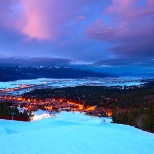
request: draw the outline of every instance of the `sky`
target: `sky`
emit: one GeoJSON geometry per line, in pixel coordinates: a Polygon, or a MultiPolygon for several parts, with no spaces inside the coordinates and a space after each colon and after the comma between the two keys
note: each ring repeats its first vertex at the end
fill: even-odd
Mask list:
{"type": "Polygon", "coordinates": [[[1,2],[0,9],[0,65],[5,65],[24,62],[27,63],[39,64],[40,63],[46,65],[60,65],[73,66],[87,68],[92,68],[98,70],[119,71],[150,72],[154,72],[154,0],[76,0],[75,1],[69,0],[6,0],[1,2]]]}

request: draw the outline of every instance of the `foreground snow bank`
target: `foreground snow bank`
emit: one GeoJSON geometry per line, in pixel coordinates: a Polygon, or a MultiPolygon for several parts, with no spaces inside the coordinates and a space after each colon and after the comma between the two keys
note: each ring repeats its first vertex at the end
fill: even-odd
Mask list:
{"type": "Polygon", "coordinates": [[[154,134],[148,133],[134,128],[130,126],[120,125],[110,123],[111,119],[105,119],[106,123],[102,123],[102,118],[92,117],[79,113],[66,112],[62,112],[57,114],[55,118],[50,118],[37,121],[27,122],[20,122],[14,121],[0,120],[0,154],[8,154],[12,153],[17,154],[32,153],[43,154],[41,153],[50,154],[59,154],[66,153],[77,154],[81,153],[90,154],[100,154],[104,153],[113,154],[117,153],[134,154],[139,153],[150,154],[154,154],[154,134]]]}

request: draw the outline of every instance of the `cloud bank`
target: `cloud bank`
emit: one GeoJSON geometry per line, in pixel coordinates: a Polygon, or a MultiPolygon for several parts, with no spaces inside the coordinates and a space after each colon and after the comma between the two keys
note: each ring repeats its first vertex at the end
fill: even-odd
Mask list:
{"type": "Polygon", "coordinates": [[[94,22],[87,26],[86,33],[90,38],[94,38],[111,43],[111,45],[109,49],[115,57],[124,57],[136,59],[133,57],[136,56],[141,58],[145,57],[149,58],[154,56],[154,33],[153,29],[154,25],[154,1],[150,0],[145,1],[137,0],[127,0],[123,1],[119,0],[112,0],[112,4],[105,9],[102,13],[104,17],[108,17],[109,21],[106,22],[103,18],[98,19],[94,21],[94,22]]]}
{"type": "Polygon", "coordinates": [[[0,56],[1,60],[5,58],[14,57],[47,57],[61,60],[62,65],[64,59],[70,60],[72,62],[90,64],[103,67],[108,66],[123,66],[123,67],[131,65],[137,67],[152,67],[154,56],[154,33],[153,29],[154,25],[154,0],[123,0],[125,1],[117,0],[79,0],[75,1],[69,0],[66,1],[62,0],[6,0],[1,2],[0,17],[0,56]]]}

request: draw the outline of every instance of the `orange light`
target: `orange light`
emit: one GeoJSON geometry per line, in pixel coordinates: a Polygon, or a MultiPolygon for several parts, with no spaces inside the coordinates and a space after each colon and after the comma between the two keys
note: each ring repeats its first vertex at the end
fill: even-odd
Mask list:
{"type": "Polygon", "coordinates": [[[83,110],[83,105],[79,105],[79,110],[83,110]]]}
{"type": "Polygon", "coordinates": [[[29,102],[32,100],[28,99],[28,103],[29,102]]]}
{"type": "Polygon", "coordinates": [[[96,107],[94,106],[90,106],[92,107],[88,107],[86,110],[88,111],[92,111],[96,109],[96,107]]]}

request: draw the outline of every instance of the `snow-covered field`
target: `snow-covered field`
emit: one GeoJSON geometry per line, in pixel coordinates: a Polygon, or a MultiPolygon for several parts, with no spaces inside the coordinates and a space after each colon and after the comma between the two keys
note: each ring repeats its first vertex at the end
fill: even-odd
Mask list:
{"type": "MultiPolygon", "coordinates": [[[[148,133],[130,126],[121,125],[115,124],[110,123],[112,119],[105,119],[105,123],[102,123],[103,119],[101,118],[87,116],[83,114],[76,112],[75,113],[69,112],[62,112],[58,114],[57,113],[55,118],[47,118],[40,120],[29,122],[20,122],[14,121],[0,120],[0,154],[25,154],[23,153],[32,154],[94,154],[154,154],[154,134],[148,133]]],[[[40,116],[40,113],[43,114],[40,110],[39,113],[34,116],[40,116]]]]}

